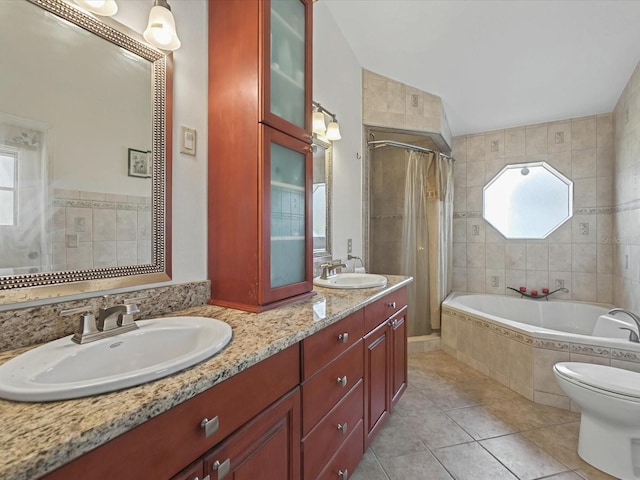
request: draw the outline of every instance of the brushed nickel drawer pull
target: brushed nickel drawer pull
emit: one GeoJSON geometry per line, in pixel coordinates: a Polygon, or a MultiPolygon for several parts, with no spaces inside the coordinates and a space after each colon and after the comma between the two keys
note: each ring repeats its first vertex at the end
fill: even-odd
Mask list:
{"type": "Polygon", "coordinates": [[[338,475],[342,480],[347,480],[348,478],[348,469],[343,470],[345,471],[339,470],[338,475]]]}
{"type": "Polygon", "coordinates": [[[349,339],[349,334],[345,332],[338,335],[338,341],[339,341],[343,343],[348,343],[349,339]]]}
{"type": "Polygon", "coordinates": [[[217,479],[220,480],[224,479],[230,471],[230,459],[228,458],[222,463],[217,459],[212,466],[213,470],[218,472],[217,479]]]}
{"type": "Polygon", "coordinates": [[[347,377],[345,374],[345,376],[337,378],[337,383],[341,385],[342,387],[346,387],[347,383],[347,377]]]}
{"type": "Polygon", "coordinates": [[[396,302],[394,301],[392,302],[390,302],[387,304],[390,308],[395,309],[396,307],[396,302]]]}
{"type": "Polygon", "coordinates": [[[348,425],[346,421],[345,423],[337,425],[337,429],[341,431],[344,436],[346,434],[348,429],[348,425]]]}
{"type": "Polygon", "coordinates": [[[219,420],[217,416],[210,420],[206,417],[201,421],[200,426],[204,431],[205,437],[209,437],[217,432],[219,428],[219,420]]]}

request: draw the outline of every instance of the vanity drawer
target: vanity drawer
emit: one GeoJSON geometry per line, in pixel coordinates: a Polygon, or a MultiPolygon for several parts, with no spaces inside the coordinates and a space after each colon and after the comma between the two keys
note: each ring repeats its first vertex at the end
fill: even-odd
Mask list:
{"type": "Polygon", "coordinates": [[[346,441],[331,459],[322,472],[318,475],[317,480],[325,480],[348,479],[354,471],[363,455],[364,451],[364,431],[363,422],[360,420],[353,430],[346,441]]]}
{"type": "Polygon", "coordinates": [[[342,400],[319,422],[303,440],[302,444],[303,454],[303,478],[307,479],[316,478],[318,474],[348,437],[351,432],[363,418],[364,387],[361,379],[342,400]]]}
{"type": "Polygon", "coordinates": [[[311,336],[304,339],[302,345],[303,379],[304,381],[312,376],[324,366],[357,342],[364,334],[364,310],[360,309],[341,320],[327,327],[311,336]]]}
{"type": "Polygon", "coordinates": [[[299,384],[300,372],[298,343],[239,373],[93,450],[46,476],[47,480],[65,480],[87,478],[87,472],[91,472],[91,478],[99,479],[116,478],[169,478],[229,435],[299,384]],[[205,417],[211,419],[218,417],[219,428],[207,438],[200,424],[205,417]],[[111,462],[104,459],[116,459],[111,462]]]}
{"type": "Polygon", "coordinates": [[[369,332],[377,327],[381,323],[396,313],[405,306],[407,305],[407,287],[403,287],[398,290],[392,292],[380,299],[364,307],[365,323],[365,333],[369,332]]]}
{"type": "Polygon", "coordinates": [[[363,341],[359,340],[358,342],[324,368],[314,376],[302,384],[303,426],[303,436],[307,434],[314,426],[363,376],[363,360],[364,356],[363,341]]]}

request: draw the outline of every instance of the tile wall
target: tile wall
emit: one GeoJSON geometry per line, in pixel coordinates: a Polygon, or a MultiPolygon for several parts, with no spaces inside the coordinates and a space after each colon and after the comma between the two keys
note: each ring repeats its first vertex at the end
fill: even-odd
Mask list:
{"type": "Polygon", "coordinates": [[[53,270],[71,270],[97,268],[151,263],[152,218],[151,213],[151,197],[106,194],[106,193],[56,189],[54,193],[54,201],[53,270]]]}
{"type": "Polygon", "coordinates": [[[613,274],[614,303],[640,314],[640,62],[619,99],[613,114],[615,159],[614,172],[615,211],[613,215],[614,243],[613,274]]]}
{"type": "Polygon", "coordinates": [[[362,122],[366,125],[393,128],[403,130],[439,133],[450,143],[451,135],[440,97],[417,89],[379,74],[363,69],[363,115],[362,122]]]}
{"type": "Polygon", "coordinates": [[[614,159],[612,113],[589,116],[463,136],[453,137],[453,147],[455,183],[453,233],[453,290],[480,293],[504,294],[509,292],[506,287],[555,288],[560,280],[571,293],[557,296],[582,301],[613,302],[613,296],[613,174],[614,159]],[[507,240],[482,218],[482,187],[507,164],[544,160],[574,182],[574,216],[545,240],[507,240]]]}

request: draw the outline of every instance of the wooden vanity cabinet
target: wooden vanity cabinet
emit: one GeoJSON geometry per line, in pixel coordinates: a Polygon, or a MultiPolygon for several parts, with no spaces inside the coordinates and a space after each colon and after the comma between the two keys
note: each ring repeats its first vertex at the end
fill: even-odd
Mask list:
{"type": "Polygon", "coordinates": [[[204,469],[204,464],[203,460],[199,459],[191,465],[176,475],[171,478],[171,480],[205,480],[204,469]]]}
{"type": "Polygon", "coordinates": [[[254,312],[259,312],[313,295],[312,176],[311,128],[312,28],[312,0],[209,0],[208,235],[208,271],[211,282],[211,304],[254,312]]]}
{"type": "Polygon", "coordinates": [[[389,294],[364,308],[366,334],[364,338],[364,349],[365,353],[364,366],[365,397],[364,414],[365,448],[367,448],[385,422],[391,411],[406,389],[407,383],[407,348],[406,325],[407,295],[406,286],[389,294]]]}
{"type": "Polygon", "coordinates": [[[250,479],[254,480],[289,479],[300,479],[300,392],[297,388],[242,428],[204,457],[204,472],[213,480],[220,480],[224,478],[229,480],[250,479]]]}
{"type": "Polygon", "coordinates": [[[363,412],[364,392],[363,369],[363,346],[362,335],[364,328],[364,310],[360,309],[356,312],[302,341],[302,363],[303,379],[302,386],[302,473],[304,479],[329,478],[341,478],[338,473],[352,471],[363,455],[363,412]]]}
{"type": "MultiPolygon", "coordinates": [[[[44,477],[48,480],[84,480],[89,475],[92,480],[131,479],[153,478],[168,479],[180,472],[179,479],[188,479],[192,468],[197,477],[197,464],[192,463],[217,446],[225,446],[229,458],[242,459],[250,452],[262,452],[263,447],[273,454],[276,448],[278,461],[300,458],[299,402],[298,386],[300,381],[299,345],[296,344],[235,375],[227,380],[155,417],[82,456],[44,477]],[[273,443],[263,433],[273,430],[286,431],[287,443],[277,441],[273,443]],[[205,418],[218,420],[219,428],[207,437],[201,423],[205,418]]],[[[292,475],[278,478],[299,479],[299,467],[288,464],[283,467],[292,475]]],[[[264,471],[264,476],[251,478],[269,480],[274,478],[264,471]]]]}

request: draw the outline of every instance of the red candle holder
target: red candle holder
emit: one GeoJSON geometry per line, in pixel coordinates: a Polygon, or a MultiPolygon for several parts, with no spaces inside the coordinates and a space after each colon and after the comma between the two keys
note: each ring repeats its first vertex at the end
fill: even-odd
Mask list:
{"type": "Polygon", "coordinates": [[[543,288],[542,291],[543,294],[547,294],[549,293],[549,289],[547,288],[543,288]]]}
{"type": "Polygon", "coordinates": [[[532,296],[536,296],[538,295],[538,291],[536,290],[532,290],[531,293],[532,296]]]}
{"type": "Polygon", "coordinates": [[[519,287],[519,291],[524,293],[527,290],[526,287],[521,287],[523,286],[519,287]]]}

